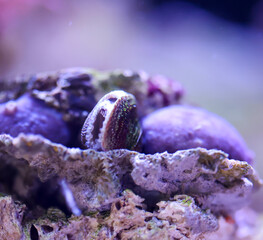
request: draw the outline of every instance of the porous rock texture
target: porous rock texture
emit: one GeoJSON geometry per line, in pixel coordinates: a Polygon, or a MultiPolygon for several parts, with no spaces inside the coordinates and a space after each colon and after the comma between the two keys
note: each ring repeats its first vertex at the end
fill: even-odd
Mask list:
{"type": "Polygon", "coordinates": [[[203,149],[201,148],[178,151],[173,154],[163,153],[159,154],[149,155],[127,150],[117,150],[105,152],[98,152],[94,150],[83,150],[76,148],[67,148],[62,145],[54,143],[40,136],[34,135],[27,135],[21,134],[15,138],[5,134],[0,136],[0,150],[3,155],[7,155],[11,158],[22,159],[28,162],[30,167],[37,170],[38,175],[41,181],[47,181],[53,178],[57,178],[65,180],[72,192],[78,207],[83,211],[88,210],[108,210],[110,205],[119,194],[122,189],[128,187],[136,192],[151,195],[155,193],[161,198],[168,198],[176,194],[187,194],[195,197],[196,201],[205,209],[209,208],[214,213],[226,212],[228,213],[236,210],[247,204],[250,196],[262,184],[253,168],[249,164],[245,162],[228,159],[226,154],[220,151],[203,149]]]}
{"type": "MultiPolygon", "coordinates": [[[[62,239],[79,240],[88,240],[92,239],[96,240],[141,239],[150,239],[157,240],[162,239],[199,240],[203,239],[224,240],[236,239],[234,240],[260,239],[261,231],[253,231],[248,234],[236,234],[245,228],[250,230],[255,228],[243,221],[241,226],[234,224],[234,220],[227,220],[226,218],[214,216],[209,210],[205,211],[196,206],[194,199],[186,195],[178,195],[168,201],[162,201],[158,203],[159,210],[151,212],[146,211],[143,199],[136,195],[131,190],[125,190],[120,197],[116,198],[111,207],[110,211],[104,212],[90,212],[85,215],[68,217],[58,209],[50,208],[47,212],[37,219],[31,219],[25,216],[25,206],[19,203],[15,203],[10,196],[0,197],[0,206],[5,210],[0,215],[0,225],[2,228],[0,234],[1,239],[6,240],[34,240],[38,239],[45,240],[58,240],[62,239]]],[[[243,217],[248,215],[246,210],[243,217]]]]}
{"type": "Polygon", "coordinates": [[[23,214],[26,206],[18,203],[15,203],[13,199],[9,196],[0,196],[0,210],[1,208],[0,215],[0,239],[3,240],[18,239],[22,239],[23,235],[22,222],[23,214]]]}
{"type": "Polygon", "coordinates": [[[6,204],[5,212],[0,216],[0,222],[5,228],[1,239],[55,239],[81,239],[85,240],[94,239],[172,239],[197,239],[205,233],[217,231],[219,226],[217,218],[208,211],[203,211],[195,205],[194,200],[190,197],[183,195],[179,195],[172,200],[167,202],[163,201],[158,204],[160,208],[158,211],[148,212],[144,210],[143,199],[133,193],[128,189],[112,204],[111,211],[103,214],[96,212],[89,215],[77,217],[73,216],[68,218],[60,211],[56,209],[49,209],[46,214],[36,220],[22,222],[19,218],[23,217],[23,212],[19,208],[17,203],[16,206],[10,197],[0,198],[0,204],[6,204]]]}

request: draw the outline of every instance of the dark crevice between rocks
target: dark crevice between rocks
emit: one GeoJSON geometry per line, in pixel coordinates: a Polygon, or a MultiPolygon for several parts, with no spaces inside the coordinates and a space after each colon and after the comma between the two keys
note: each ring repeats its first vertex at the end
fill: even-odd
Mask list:
{"type": "Polygon", "coordinates": [[[143,203],[146,204],[147,208],[146,209],[147,211],[152,212],[158,210],[158,206],[156,204],[161,201],[163,200],[167,200],[171,197],[169,195],[161,193],[161,192],[153,190],[151,191],[146,190],[143,188],[135,184],[130,174],[127,174],[123,176],[122,181],[122,188],[123,190],[128,189],[132,190],[136,195],[138,195],[144,199],[145,199],[143,203]]]}
{"type": "Polygon", "coordinates": [[[121,234],[122,233],[118,233],[115,238],[117,240],[121,240],[122,239],[121,234]]]}
{"type": "Polygon", "coordinates": [[[0,191],[7,193],[8,193],[12,190],[14,183],[15,178],[13,177],[17,175],[18,171],[15,167],[9,164],[6,164],[3,160],[2,162],[1,155],[0,154],[0,159],[1,159],[0,163],[0,183],[3,189],[0,191]]]}
{"type": "Polygon", "coordinates": [[[60,181],[56,179],[51,179],[46,182],[41,184],[37,191],[36,191],[32,197],[32,198],[36,200],[36,204],[39,205],[45,209],[47,209],[51,207],[54,207],[59,209],[64,212],[67,216],[71,216],[71,212],[68,208],[63,195],[61,187],[58,182],[60,181]]]}
{"type": "Polygon", "coordinates": [[[121,205],[119,201],[118,200],[115,204],[116,209],[119,210],[121,209],[121,205]]]}
{"type": "Polygon", "coordinates": [[[226,182],[226,180],[224,180],[225,182],[223,182],[219,180],[215,180],[215,183],[220,185],[227,189],[229,189],[233,187],[235,185],[242,185],[242,180],[228,181],[226,182]]]}
{"type": "Polygon", "coordinates": [[[41,228],[42,230],[45,234],[50,233],[54,230],[53,227],[46,225],[41,225],[41,228]]]}
{"type": "Polygon", "coordinates": [[[75,122],[77,123],[70,122],[72,123],[68,123],[68,127],[70,131],[70,141],[65,146],[65,147],[70,148],[82,148],[83,146],[81,142],[81,139],[80,134],[83,123],[75,122]]]}
{"type": "Polygon", "coordinates": [[[31,240],[39,240],[39,237],[38,232],[35,226],[32,224],[30,230],[30,236],[31,240]]]}
{"type": "Polygon", "coordinates": [[[41,182],[35,170],[29,167],[27,162],[23,159],[15,159],[8,155],[2,152],[0,155],[0,191],[7,195],[11,195],[13,199],[21,202],[26,205],[27,209],[25,215],[25,219],[33,219],[38,217],[45,212],[48,208],[53,207],[57,208],[64,212],[67,216],[72,215],[66,204],[65,199],[62,193],[61,187],[59,183],[59,179],[54,178],[49,180],[45,182],[41,182]]]}
{"type": "Polygon", "coordinates": [[[66,236],[68,240],[74,240],[74,236],[71,234],[67,234],[66,236]]]}

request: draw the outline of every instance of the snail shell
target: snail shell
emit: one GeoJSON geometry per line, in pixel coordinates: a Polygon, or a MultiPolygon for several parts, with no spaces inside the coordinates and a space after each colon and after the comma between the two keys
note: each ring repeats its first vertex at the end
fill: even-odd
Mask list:
{"type": "Polygon", "coordinates": [[[90,113],[87,118],[83,126],[81,133],[81,140],[83,144],[86,148],[90,148],[101,151],[105,151],[115,149],[126,149],[133,150],[137,149],[141,135],[141,129],[137,115],[136,98],[131,94],[127,93],[123,91],[117,90],[118,91],[113,91],[107,94],[98,102],[94,108],[90,113]]]}

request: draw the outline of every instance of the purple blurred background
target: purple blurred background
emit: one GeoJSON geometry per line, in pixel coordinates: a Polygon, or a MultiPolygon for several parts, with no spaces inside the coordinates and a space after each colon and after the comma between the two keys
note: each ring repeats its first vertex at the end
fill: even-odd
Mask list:
{"type": "MultiPolygon", "coordinates": [[[[144,70],[153,74],[162,74],[177,80],[185,86],[187,94],[185,101],[199,105],[222,116],[232,123],[243,135],[249,147],[256,153],[256,168],[262,178],[263,176],[263,36],[263,1],[223,1],[169,1],[153,0],[149,1],[131,0],[121,1],[85,0],[0,0],[0,78],[10,77],[23,73],[33,73],[77,66],[89,67],[104,70],[119,68],[138,70],[144,70]]],[[[263,211],[263,205],[260,201],[263,197],[263,190],[254,197],[253,206],[263,211]]]]}

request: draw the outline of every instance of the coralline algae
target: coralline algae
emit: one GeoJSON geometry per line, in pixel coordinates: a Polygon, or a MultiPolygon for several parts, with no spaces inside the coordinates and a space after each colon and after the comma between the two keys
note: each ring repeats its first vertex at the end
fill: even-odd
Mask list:
{"type": "Polygon", "coordinates": [[[151,154],[158,152],[160,153],[166,151],[172,153],[180,150],[201,147],[208,149],[214,149],[221,150],[229,154],[229,157],[238,160],[246,161],[251,164],[253,155],[246,145],[243,139],[234,127],[232,126],[226,121],[220,117],[203,109],[195,107],[182,105],[175,105],[173,106],[165,107],[150,114],[142,120],[143,136],[144,152],[151,154]]]}
{"type": "Polygon", "coordinates": [[[69,142],[70,137],[70,133],[67,125],[62,118],[61,114],[54,109],[52,109],[45,104],[41,101],[27,94],[26,94],[21,97],[15,100],[11,100],[5,103],[0,104],[0,133],[4,133],[9,134],[12,136],[16,136],[20,133],[33,134],[37,134],[41,135],[50,140],[57,143],[61,143],[65,145],[69,142]]]}

